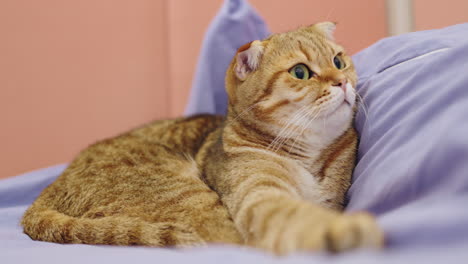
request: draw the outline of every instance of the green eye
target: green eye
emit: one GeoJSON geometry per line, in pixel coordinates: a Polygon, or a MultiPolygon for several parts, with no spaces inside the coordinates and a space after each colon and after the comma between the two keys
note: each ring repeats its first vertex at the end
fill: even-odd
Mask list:
{"type": "Polygon", "coordinates": [[[341,55],[339,53],[338,55],[334,57],[333,62],[336,68],[341,70],[342,69],[345,67],[345,64],[343,60],[341,55]]]}
{"type": "Polygon", "coordinates": [[[310,75],[310,71],[306,65],[302,64],[298,64],[289,70],[289,73],[294,77],[298,79],[305,80],[309,79],[311,74],[310,75]]]}

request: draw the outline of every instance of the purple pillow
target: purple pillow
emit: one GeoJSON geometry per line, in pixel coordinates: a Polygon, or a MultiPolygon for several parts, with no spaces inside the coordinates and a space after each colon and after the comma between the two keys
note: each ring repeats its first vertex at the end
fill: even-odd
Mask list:
{"type": "Polygon", "coordinates": [[[417,32],[382,40],[354,56],[354,60],[359,76],[358,92],[364,99],[366,111],[361,107],[357,113],[356,127],[360,135],[359,160],[354,172],[353,183],[349,191],[349,204],[347,209],[351,211],[368,210],[379,216],[379,221],[387,233],[387,239],[389,247],[403,247],[426,244],[435,245],[468,241],[468,27],[468,23],[442,29],[417,32]]]}
{"type": "Polygon", "coordinates": [[[266,38],[269,34],[266,24],[246,0],[226,0],[216,16],[211,23],[204,38],[200,57],[198,62],[189,100],[185,113],[187,115],[201,113],[224,114],[226,110],[227,96],[225,89],[224,81],[225,73],[238,48],[247,43],[254,40],[266,38]]]}

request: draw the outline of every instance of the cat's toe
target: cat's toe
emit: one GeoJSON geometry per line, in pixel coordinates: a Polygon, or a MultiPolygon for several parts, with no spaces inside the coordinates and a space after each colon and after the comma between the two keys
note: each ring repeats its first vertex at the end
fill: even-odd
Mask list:
{"type": "Polygon", "coordinates": [[[367,213],[355,213],[348,215],[342,215],[331,222],[326,234],[327,248],[333,252],[339,252],[356,248],[379,248],[383,247],[384,241],[384,237],[383,233],[377,224],[375,218],[371,215],[367,213]]]}

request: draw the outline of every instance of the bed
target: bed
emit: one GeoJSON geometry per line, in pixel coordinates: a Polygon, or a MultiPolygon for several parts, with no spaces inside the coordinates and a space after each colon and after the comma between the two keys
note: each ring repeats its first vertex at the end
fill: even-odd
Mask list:
{"type": "MultiPolygon", "coordinates": [[[[386,235],[386,248],[381,251],[360,250],[338,255],[331,255],[321,252],[304,253],[280,258],[253,249],[219,245],[188,249],[166,249],[85,245],[64,245],[34,241],[22,232],[19,221],[24,211],[47,185],[51,183],[65,168],[66,163],[0,181],[0,263],[81,263],[85,262],[140,263],[239,263],[461,263],[468,263],[468,38],[468,23],[446,28],[412,33],[384,39],[358,53],[353,57],[360,78],[357,90],[364,100],[356,116],[355,125],[360,135],[358,163],[353,176],[353,183],[348,193],[347,212],[366,210],[375,214],[386,235]]],[[[243,1],[227,1],[210,26],[204,42],[202,53],[186,113],[224,113],[226,108],[223,78],[224,71],[237,47],[247,42],[268,35],[268,30],[261,18],[243,1]]]]}

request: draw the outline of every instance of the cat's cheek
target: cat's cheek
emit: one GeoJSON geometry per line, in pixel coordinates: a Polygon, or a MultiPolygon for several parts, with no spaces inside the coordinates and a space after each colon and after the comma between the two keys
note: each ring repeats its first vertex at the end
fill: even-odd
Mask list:
{"type": "Polygon", "coordinates": [[[354,106],[356,98],[356,92],[353,87],[349,82],[346,86],[345,100],[351,107],[354,106]]]}

